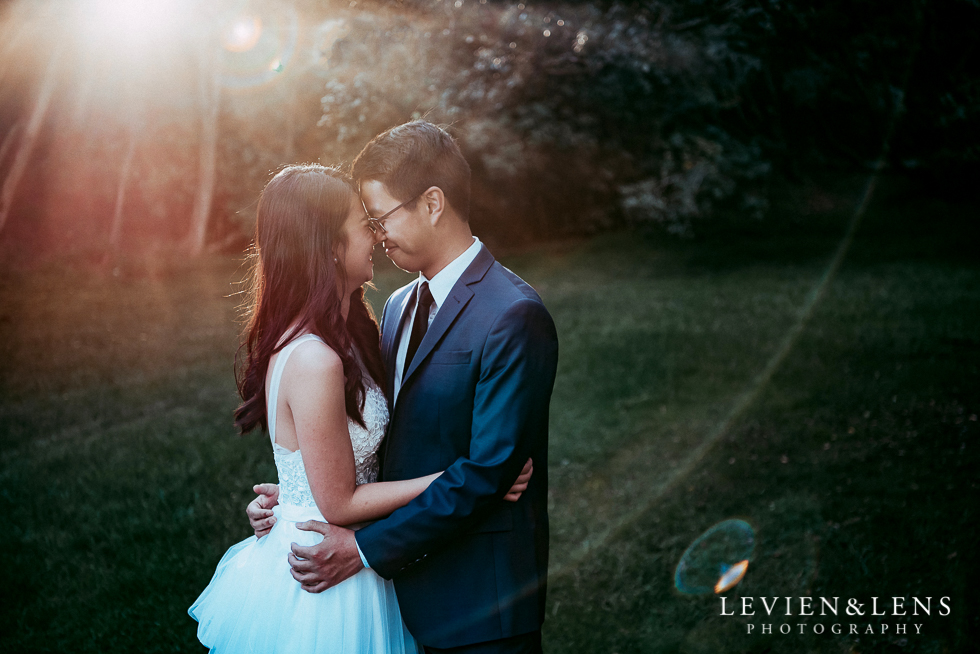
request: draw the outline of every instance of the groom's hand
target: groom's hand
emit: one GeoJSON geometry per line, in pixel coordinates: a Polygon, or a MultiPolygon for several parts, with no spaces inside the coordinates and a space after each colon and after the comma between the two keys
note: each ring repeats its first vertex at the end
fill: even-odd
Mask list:
{"type": "Polygon", "coordinates": [[[253,486],[253,490],[259,496],[250,503],[245,510],[257,538],[261,538],[270,532],[276,520],[271,509],[278,504],[279,487],[275,484],[267,483],[253,486]]]}
{"type": "Polygon", "coordinates": [[[355,574],[363,568],[352,530],[318,521],[310,521],[296,525],[298,529],[319,533],[325,538],[317,545],[306,547],[293,543],[288,558],[293,578],[300,582],[302,589],[312,593],[319,593],[342,582],[355,574]]]}

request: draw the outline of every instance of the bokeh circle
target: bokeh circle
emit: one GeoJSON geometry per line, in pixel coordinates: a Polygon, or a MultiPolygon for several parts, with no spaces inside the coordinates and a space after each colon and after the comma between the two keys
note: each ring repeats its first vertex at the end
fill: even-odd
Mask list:
{"type": "Polygon", "coordinates": [[[740,519],[730,519],[718,523],[699,536],[687,549],[682,556],[676,568],[674,577],[677,590],[686,594],[705,594],[727,590],[737,584],[744,574],[753,555],[755,546],[755,532],[751,525],[740,519]]]}

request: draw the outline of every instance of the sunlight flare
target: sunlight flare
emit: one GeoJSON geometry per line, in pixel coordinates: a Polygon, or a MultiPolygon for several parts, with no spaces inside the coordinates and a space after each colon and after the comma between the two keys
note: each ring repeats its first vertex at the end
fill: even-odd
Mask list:
{"type": "Polygon", "coordinates": [[[730,589],[739,583],[744,576],[747,570],[749,562],[748,560],[742,560],[724,572],[721,577],[715,585],[714,591],[717,595],[730,589]]]}
{"type": "Polygon", "coordinates": [[[221,38],[223,47],[228,51],[238,53],[245,52],[253,48],[258,42],[262,34],[262,20],[256,16],[241,16],[226,27],[222,32],[221,38]]]}
{"type": "Polygon", "coordinates": [[[168,39],[173,36],[180,24],[181,3],[177,0],[88,0],[83,2],[80,8],[82,16],[80,27],[83,37],[90,42],[91,47],[123,46],[127,49],[135,49],[150,43],[168,39]]]}
{"type": "Polygon", "coordinates": [[[264,11],[262,15],[246,14],[231,17],[221,29],[221,86],[231,89],[253,89],[269,83],[290,66],[296,51],[299,38],[299,19],[297,13],[289,5],[283,4],[274,12],[264,11]]]}
{"type": "Polygon", "coordinates": [[[718,523],[698,537],[683,554],[675,570],[675,586],[681,593],[694,595],[724,592],[738,584],[744,576],[755,549],[755,532],[751,525],[740,519],[730,519],[718,523]]]}

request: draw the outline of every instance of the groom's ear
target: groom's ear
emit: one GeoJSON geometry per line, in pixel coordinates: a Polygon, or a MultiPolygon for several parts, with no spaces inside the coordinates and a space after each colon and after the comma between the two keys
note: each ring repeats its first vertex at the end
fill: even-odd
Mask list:
{"type": "Polygon", "coordinates": [[[444,214],[447,207],[445,195],[440,187],[432,186],[422,194],[422,198],[423,208],[430,221],[431,225],[435,227],[444,214]]]}

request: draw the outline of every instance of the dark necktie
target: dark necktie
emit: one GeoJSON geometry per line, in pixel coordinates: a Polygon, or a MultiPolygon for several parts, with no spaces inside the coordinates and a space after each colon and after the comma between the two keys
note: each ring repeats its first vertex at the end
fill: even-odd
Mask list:
{"type": "Polygon", "coordinates": [[[427,282],[423,282],[419,288],[419,294],[417,307],[414,319],[407,353],[404,366],[403,373],[407,373],[420,344],[424,337],[428,327],[430,308],[433,302],[433,298],[429,290],[427,282]]]}

